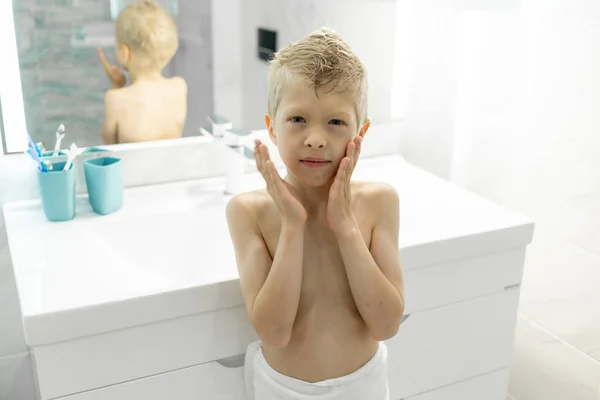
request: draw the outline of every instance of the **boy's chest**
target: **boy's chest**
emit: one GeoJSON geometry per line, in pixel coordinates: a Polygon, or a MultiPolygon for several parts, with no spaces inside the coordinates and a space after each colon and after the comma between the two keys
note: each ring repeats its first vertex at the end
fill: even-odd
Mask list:
{"type": "MultiPolygon", "coordinates": [[[[325,217],[310,219],[306,222],[304,232],[303,265],[303,285],[325,281],[339,277],[346,277],[343,260],[335,233],[329,228],[325,217]]],[[[262,227],[264,239],[271,256],[275,258],[281,227],[281,221],[277,210],[274,210],[273,215],[266,220],[273,222],[262,227]]],[[[373,225],[370,214],[355,210],[354,215],[366,246],[370,248],[373,225]]]]}

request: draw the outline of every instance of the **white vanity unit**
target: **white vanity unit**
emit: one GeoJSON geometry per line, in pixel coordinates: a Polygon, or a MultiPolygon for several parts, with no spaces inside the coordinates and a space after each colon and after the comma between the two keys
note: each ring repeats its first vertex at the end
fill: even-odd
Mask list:
{"type": "MultiPolygon", "coordinates": [[[[126,189],[124,207],[117,213],[102,217],[93,213],[84,197],[79,199],[76,220],[63,223],[46,223],[38,201],[7,204],[4,210],[11,254],[21,303],[26,340],[31,347],[40,399],[89,400],[198,400],[245,400],[243,363],[246,346],[257,338],[245,315],[234,256],[225,221],[224,179],[219,178],[126,189]]],[[[389,380],[393,400],[505,400],[525,253],[533,234],[533,222],[406,163],[399,155],[360,160],[354,178],[385,181],[396,187],[401,196],[401,258],[405,276],[406,318],[398,335],[389,341],[389,380]]],[[[249,175],[246,180],[247,189],[263,186],[260,177],[249,175]]]]}

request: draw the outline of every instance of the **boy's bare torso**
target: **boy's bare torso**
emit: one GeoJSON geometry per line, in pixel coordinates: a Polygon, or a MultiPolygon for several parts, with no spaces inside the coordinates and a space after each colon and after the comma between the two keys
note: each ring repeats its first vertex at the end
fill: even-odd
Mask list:
{"type": "MultiPolygon", "coordinates": [[[[263,344],[263,352],[267,361],[272,368],[285,375],[309,382],[314,382],[346,375],[358,369],[373,357],[380,345],[370,334],[356,306],[351,291],[335,234],[329,228],[326,219],[325,206],[321,212],[316,215],[310,213],[306,223],[304,240],[302,282],[300,301],[290,341],[285,348],[271,348],[263,344]]],[[[266,246],[273,260],[276,251],[281,227],[281,217],[278,209],[265,189],[244,194],[255,215],[266,246]]],[[[355,217],[367,247],[370,247],[372,231],[377,221],[373,208],[373,186],[379,184],[367,182],[352,182],[353,209],[355,217]]]]}
{"type": "Polygon", "coordinates": [[[119,96],[114,98],[118,104],[113,109],[116,114],[114,117],[117,122],[117,143],[124,143],[138,142],[169,139],[173,139],[181,137],[187,113],[187,86],[182,78],[176,77],[154,81],[147,80],[138,81],[129,86],[116,90],[119,96]]]}

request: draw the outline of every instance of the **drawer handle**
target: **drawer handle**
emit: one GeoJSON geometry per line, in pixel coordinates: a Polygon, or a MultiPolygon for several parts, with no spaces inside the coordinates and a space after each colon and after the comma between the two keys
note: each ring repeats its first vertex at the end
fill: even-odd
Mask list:
{"type": "Polygon", "coordinates": [[[229,357],[227,357],[217,360],[217,363],[227,368],[238,368],[244,366],[245,362],[245,353],[240,354],[229,357]]]}
{"type": "Polygon", "coordinates": [[[412,315],[410,314],[405,314],[407,315],[403,315],[401,319],[401,325],[412,315]]]}

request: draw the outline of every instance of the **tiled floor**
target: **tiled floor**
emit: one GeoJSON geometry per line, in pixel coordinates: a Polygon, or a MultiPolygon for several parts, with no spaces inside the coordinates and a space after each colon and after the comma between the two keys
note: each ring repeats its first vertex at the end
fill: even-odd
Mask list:
{"type": "Polygon", "coordinates": [[[560,193],[567,199],[537,213],[535,238],[528,251],[524,275],[515,343],[515,356],[511,374],[508,400],[600,400],[600,184],[588,185],[588,191],[572,191],[570,196],[560,193]]]}

